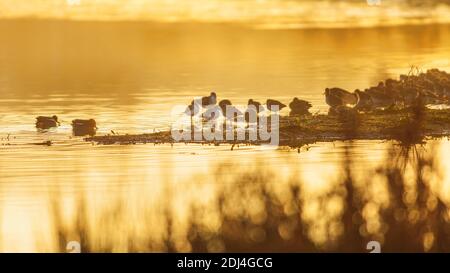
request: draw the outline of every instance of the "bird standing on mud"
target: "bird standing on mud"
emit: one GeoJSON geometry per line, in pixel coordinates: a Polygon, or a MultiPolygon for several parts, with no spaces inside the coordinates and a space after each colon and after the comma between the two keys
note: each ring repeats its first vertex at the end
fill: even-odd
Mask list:
{"type": "Polygon", "coordinates": [[[327,88],[326,87],[325,92],[326,103],[331,107],[344,106],[350,104],[356,104],[357,102],[357,98],[355,94],[340,88],[327,88]]]}
{"type": "Polygon", "coordinates": [[[234,106],[232,104],[230,100],[224,99],[226,100],[222,100],[219,102],[219,106],[222,112],[222,114],[225,118],[233,120],[237,117],[242,116],[243,114],[241,111],[234,106]]]}
{"type": "Polygon", "coordinates": [[[248,106],[253,106],[256,110],[258,113],[262,111],[263,110],[262,108],[262,104],[260,102],[256,101],[252,100],[254,99],[249,99],[248,102],[248,106]]]}
{"type": "Polygon", "coordinates": [[[217,102],[217,96],[215,92],[211,92],[210,95],[211,96],[206,96],[201,98],[201,103],[203,107],[206,107],[211,105],[215,105],[217,102]]]}
{"type": "Polygon", "coordinates": [[[392,92],[389,92],[389,89],[385,86],[383,82],[379,82],[378,86],[369,88],[366,92],[370,97],[372,102],[372,107],[375,108],[382,108],[384,109],[392,107],[395,103],[395,101],[394,96],[392,92]]]}
{"type": "Polygon", "coordinates": [[[287,106],[279,101],[271,99],[267,99],[266,103],[267,109],[273,112],[281,111],[282,109],[286,107],[287,106]],[[278,107],[278,109],[274,109],[277,107],[278,107]]]}
{"type": "Polygon", "coordinates": [[[289,115],[291,116],[295,116],[310,115],[309,109],[312,107],[311,103],[307,101],[298,99],[296,96],[291,103],[290,102],[289,107],[291,110],[289,115]]]}
{"type": "Polygon", "coordinates": [[[211,106],[215,106],[217,102],[217,96],[215,92],[211,92],[209,96],[205,96],[200,98],[201,99],[192,100],[190,104],[187,107],[184,112],[185,115],[190,116],[191,131],[192,130],[193,132],[193,118],[200,113],[202,108],[209,108],[209,112],[207,113],[211,116],[207,116],[206,120],[212,120],[217,118],[214,113],[215,109],[211,109],[211,106]]]}
{"type": "Polygon", "coordinates": [[[251,123],[258,123],[258,115],[262,110],[263,112],[263,107],[261,103],[252,99],[249,99],[248,102],[247,108],[245,112],[245,120],[248,126],[251,123]],[[251,118],[253,115],[254,119],[251,118]]]}
{"type": "Polygon", "coordinates": [[[354,108],[346,106],[339,106],[335,107],[331,107],[329,110],[328,115],[332,116],[336,116],[340,118],[343,120],[348,121],[354,119],[357,115],[358,111],[354,108]]]}
{"type": "Polygon", "coordinates": [[[205,96],[201,98],[196,100],[192,100],[190,104],[189,104],[184,112],[184,114],[191,116],[191,117],[196,115],[200,112],[200,108],[205,108],[214,105],[216,105],[217,101],[217,96],[215,92],[211,92],[209,96],[205,96]]]}
{"type": "Polygon", "coordinates": [[[365,92],[363,92],[356,88],[355,93],[357,97],[357,102],[355,108],[356,110],[361,111],[369,111],[373,109],[373,102],[370,96],[365,92]]]}

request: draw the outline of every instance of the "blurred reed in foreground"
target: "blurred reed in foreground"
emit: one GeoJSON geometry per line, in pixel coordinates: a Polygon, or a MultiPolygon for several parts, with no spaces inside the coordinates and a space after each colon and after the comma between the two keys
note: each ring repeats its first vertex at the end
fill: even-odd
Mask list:
{"type": "Polygon", "coordinates": [[[281,184],[276,181],[279,175],[276,171],[256,168],[231,177],[222,175],[239,166],[228,164],[219,165],[214,173],[215,192],[208,202],[197,202],[184,204],[187,211],[184,219],[171,203],[172,190],[167,189],[160,207],[147,207],[140,211],[134,211],[126,198],[119,197],[111,202],[108,210],[99,212],[89,210],[85,197],[81,193],[77,202],[76,215],[70,225],[65,223],[56,197],[51,208],[55,231],[60,251],[65,251],[65,245],[68,241],[79,240],[83,252],[129,251],[134,252],[150,251],[167,252],[215,252],[219,251],[236,252],[318,252],[322,251],[345,252],[366,252],[366,243],[374,239],[381,243],[383,252],[397,251],[402,252],[450,252],[450,223],[449,202],[445,198],[441,173],[435,155],[436,145],[424,146],[400,146],[393,144],[389,150],[386,161],[362,178],[357,179],[353,172],[352,143],[348,142],[342,161],[341,174],[323,190],[316,192],[307,189],[301,180],[291,176],[288,183],[281,184]],[[137,212],[137,221],[129,223],[126,216],[137,212]]]}

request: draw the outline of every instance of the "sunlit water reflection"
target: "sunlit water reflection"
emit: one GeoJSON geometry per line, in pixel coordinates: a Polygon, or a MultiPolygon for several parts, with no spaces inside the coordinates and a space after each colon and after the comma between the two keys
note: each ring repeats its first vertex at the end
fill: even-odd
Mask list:
{"type": "MultiPolygon", "coordinates": [[[[357,141],[348,148],[348,143],[318,143],[300,153],[287,149],[269,150],[259,147],[242,146],[231,151],[229,146],[164,145],[96,146],[71,136],[70,120],[77,118],[96,118],[100,133],[141,133],[167,129],[170,125],[170,111],[174,105],[187,105],[193,96],[207,95],[212,90],[238,104],[244,104],[249,97],[263,101],[268,97],[287,102],[295,96],[312,101],[315,111],[326,111],[322,93],[325,87],[338,86],[351,89],[368,87],[383,79],[407,72],[410,65],[450,70],[450,29],[447,25],[393,28],[338,30],[253,30],[235,26],[163,25],[153,24],[32,21],[0,21],[0,251],[63,251],[67,240],[81,240],[86,251],[198,251],[204,248],[208,251],[289,251],[348,250],[341,245],[351,245],[353,251],[365,251],[364,242],[374,238],[389,244],[392,240],[387,234],[385,222],[392,225],[393,221],[378,215],[379,208],[389,207],[388,193],[396,190],[388,188],[382,175],[392,143],[376,141],[357,141]],[[355,233],[345,227],[345,196],[340,189],[342,185],[372,182],[359,215],[368,222],[355,233]],[[34,116],[57,114],[63,122],[60,128],[43,133],[37,132],[34,126],[34,116]],[[272,213],[264,202],[267,192],[274,193],[284,213],[272,213]],[[240,238],[227,237],[233,229],[245,224],[248,244],[239,245],[240,238]],[[348,183],[345,161],[351,157],[352,183],[348,183]],[[292,193],[292,185],[301,185],[299,201],[292,193]],[[54,141],[52,147],[32,145],[47,140],[54,141]],[[302,204],[302,211],[291,204],[302,204]],[[252,189],[252,185],[270,185],[252,189]],[[304,229],[297,230],[299,220],[304,229]]],[[[425,180],[433,185],[425,206],[431,214],[436,194],[444,203],[449,201],[449,165],[445,157],[450,142],[443,140],[426,146],[421,153],[434,155],[439,168],[425,167],[425,180]]],[[[444,239],[436,237],[433,228],[449,225],[427,223],[418,237],[420,242],[402,250],[434,250],[444,239]]],[[[414,231],[425,213],[421,202],[397,210],[395,216],[407,215],[404,227],[414,231]]],[[[408,182],[414,181],[413,165],[403,170],[408,182]]],[[[407,195],[405,191],[407,205],[414,194],[407,195]]]]}

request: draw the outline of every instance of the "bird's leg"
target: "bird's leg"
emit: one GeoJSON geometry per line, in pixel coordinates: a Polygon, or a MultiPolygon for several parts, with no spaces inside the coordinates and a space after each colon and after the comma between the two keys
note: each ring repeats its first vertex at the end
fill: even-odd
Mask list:
{"type": "Polygon", "coordinates": [[[226,118],[222,124],[222,131],[223,139],[226,140],[227,140],[226,137],[226,124],[227,126],[226,122],[226,118]]]}
{"type": "Polygon", "coordinates": [[[191,127],[190,125],[191,129],[191,133],[190,131],[191,135],[191,140],[194,139],[194,127],[193,120],[193,116],[191,113],[190,119],[191,127]]]}
{"type": "Polygon", "coordinates": [[[232,120],[229,122],[231,122],[231,126],[230,126],[232,130],[233,135],[233,139],[237,139],[237,116],[234,116],[232,120]]]}

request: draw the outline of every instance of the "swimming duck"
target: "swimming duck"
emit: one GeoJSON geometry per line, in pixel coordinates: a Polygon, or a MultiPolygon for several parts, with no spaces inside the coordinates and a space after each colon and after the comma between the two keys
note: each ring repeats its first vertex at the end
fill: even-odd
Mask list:
{"type": "Polygon", "coordinates": [[[325,91],[326,102],[329,106],[333,107],[350,104],[355,104],[357,103],[357,99],[356,95],[350,92],[340,88],[326,88],[325,91]]]}
{"type": "Polygon", "coordinates": [[[275,106],[279,107],[277,111],[279,111],[286,107],[287,106],[279,101],[271,99],[267,99],[266,103],[267,107],[270,111],[275,111],[275,106]]]}
{"type": "Polygon", "coordinates": [[[97,126],[96,127],[96,122],[94,119],[84,120],[80,119],[76,119],[72,121],[73,132],[75,136],[81,136],[90,135],[92,136],[96,134],[97,126]]]}
{"type": "Polygon", "coordinates": [[[51,117],[44,116],[40,116],[36,117],[36,128],[41,129],[50,129],[50,128],[59,126],[60,124],[56,115],[55,115],[51,117]]]}
{"type": "Polygon", "coordinates": [[[308,115],[310,114],[309,110],[312,106],[310,102],[303,100],[301,100],[296,97],[295,97],[291,103],[290,102],[289,107],[291,110],[289,115],[291,116],[308,115]]]}

